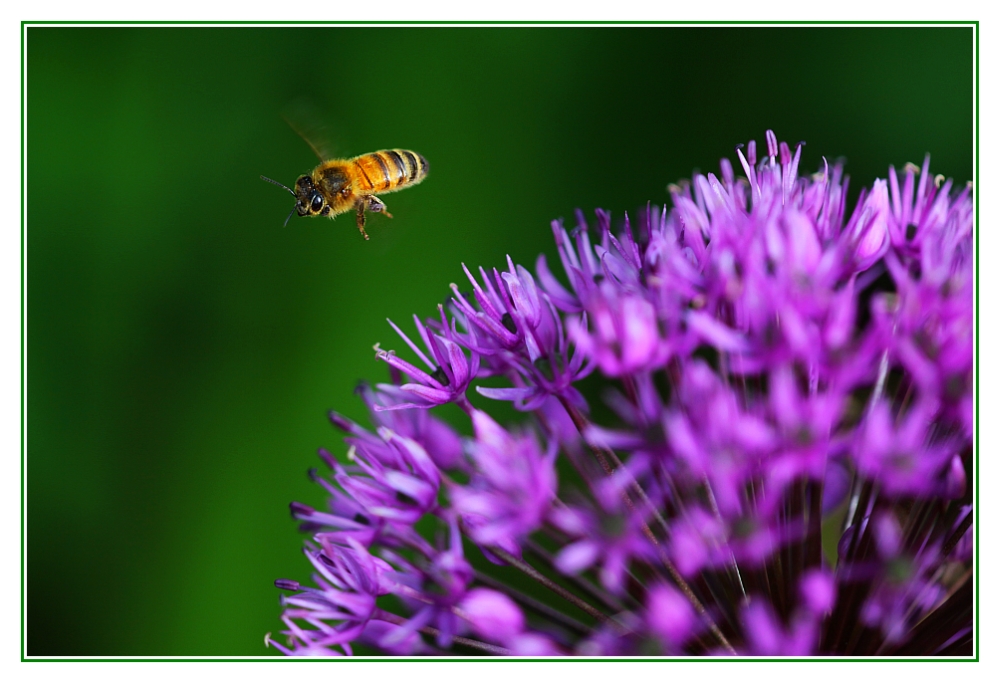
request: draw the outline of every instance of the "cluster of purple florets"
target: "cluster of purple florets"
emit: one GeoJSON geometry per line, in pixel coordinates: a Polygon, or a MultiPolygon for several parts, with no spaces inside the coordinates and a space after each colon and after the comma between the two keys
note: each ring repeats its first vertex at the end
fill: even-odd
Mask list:
{"type": "Polygon", "coordinates": [[[614,234],[609,214],[597,210],[595,229],[578,213],[575,229],[553,222],[563,280],[540,255],[533,273],[508,259],[506,271],[464,270],[470,284],[424,322],[415,316],[413,338],[391,323],[408,348],[378,351],[394,381],[360,389],[375,427],[373,432],[334,412],[332,422],[346,433],[346,456],[320,451],[333,477],[313,476],[330,494],[324,511],[293,502],[292,513],[312,536],[304,552],[313,566],[312,586],[281,579],[285,639],[267,641],[288,655],[352,655],[352,642],[391,655],[480,654],[532,656],[603,655],[943,655],[972,653],[972,500],[969,488],[973,433],[973,256],[971,191],[910,165],[865,189],[851,211],[840,163],[799,178],[800,145],[793,151],[767,131],[767,154],[758,160],[754,143],[736,150],[745,178],[723,158],[720,172],[670,187],[673,209],[649,210],[614,234]],[[506,428],[469,402],[470,390],[523,411],[524,423],[506,428]],[[596,424],[578,384],[596,372],[604,379],[602,401],[615,417],[596,424]],[[450,402],[466,411],[470,436],[463,436],[428,410],[450,402]]]}

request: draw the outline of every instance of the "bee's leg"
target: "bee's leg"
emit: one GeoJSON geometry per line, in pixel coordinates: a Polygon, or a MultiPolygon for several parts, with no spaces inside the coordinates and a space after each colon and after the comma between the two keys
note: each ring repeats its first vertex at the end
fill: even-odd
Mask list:
{"type": "Polygon", "coordinates": [[[377,213],[382,213],[391,219],[393,217],[388,211],[385,204],[378,198],[374,196],[368,196],[366,199],[368,210],[377,213]]]}
{"type": "Polygon", "coordinates": [[[359,230],[367,241],[369,237],[364,228],[366,220],[365,213],[366,203],[363,201],[359,201],[356,205],[356,213],[357,225],[359,230]]]}

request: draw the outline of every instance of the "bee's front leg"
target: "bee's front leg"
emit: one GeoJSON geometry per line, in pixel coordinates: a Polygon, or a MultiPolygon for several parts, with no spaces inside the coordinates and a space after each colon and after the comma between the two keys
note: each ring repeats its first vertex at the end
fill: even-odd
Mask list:
{"type": "Polygon", "coordinates": [[[382,213],[392,219],[392,215],[388,212],[386,205],[378,198],[374,196],[368,196],[366,199],[367,209],[376,213],[382,213]]]}
{"type": "Polygon", "coordinates": [[[357,225],[359,230],[367,241],[369,237],[364,228],[366,220],[365,214],[366,202],[360,200],[356,205],[356,215],[357,225]]]}

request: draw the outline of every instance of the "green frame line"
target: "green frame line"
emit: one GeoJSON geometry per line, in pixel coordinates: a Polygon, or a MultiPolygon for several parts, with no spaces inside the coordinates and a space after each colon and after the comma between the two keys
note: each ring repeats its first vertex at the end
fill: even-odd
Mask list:
{"type": "Polygon", "coordinates": [[[33,21],[23,20],[21,26],[32,25],[169,25],[173,26],[188,25],[204,26],[209,25],[236,25],[241,26],[264,25],[271,26],[275,25],[374,26],[396,25],[407,26],[426,26],[449,25],[469,27],[494,25],[501,26],[592,26],[599,27],[611,25],[692,26],[723,25],[754,26],[758,27],[780,25],[866,26],[919,25],[975,25],[978,34],[978,21],[943,20],[939,21],[926,20],[861,21],[780,20],[766,21],[709,20],[705,21],[690,20],[672,21],[639,20],[577,21],[527,21],[509,20],[468,21],[458,20],[424,21],[396,21],[362,20],[340,21],[331,20],[293,21],[288,20],[222,21],[218,20],[198,21],[130,21],[126,20],[92,21],[33,21]]]}
{"type": "MultiPolygon", "coordinates": [[[[979,21],[977,21],[973,30],[975,75],[974,101],[973,106],[975,121],[975,157],[973,190],[975,219],[974,228],[975,252],[974,285],[974,326],[975,330],[974,341],[974,409],[976,429],[974,438],[975,490],[974,507],[971,514],[977,515],[980,493],[979,458],[980,454],[979,432],[980,418],[979,408],[980,404],[979,390],[980,384],[979,355],[979,271],[979,235],[981,227],[979,219],[979,194],[977,184],[980,178],[979,169],[980,154],[979,149],[979,21]]],[[[979,661],[980,644],[979,640],[980,632],[979,584],[980,572],[979,564],[980,554],[979,534],[980,526],[978,515],[973,520],[975,527],[975,643],[975,661],[979,661]]]]}

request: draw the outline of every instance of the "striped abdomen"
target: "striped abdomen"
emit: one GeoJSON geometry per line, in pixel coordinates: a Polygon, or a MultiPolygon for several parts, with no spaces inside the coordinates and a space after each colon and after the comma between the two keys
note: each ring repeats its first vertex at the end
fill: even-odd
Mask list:
{"type": "Polygon", "coordinates": [[[372,194],[393,191],[422,181],[428,173],[429,166],[425,158],[419,154],[408,150],[394,149],[380,151],[360,156],[352,160],[358,170],[355,191],[364,194],[372,194]]]}

